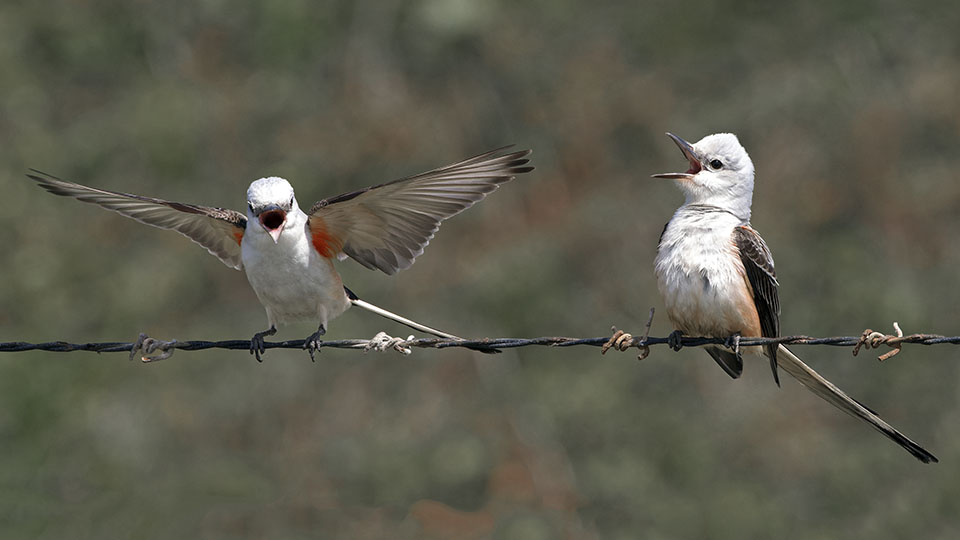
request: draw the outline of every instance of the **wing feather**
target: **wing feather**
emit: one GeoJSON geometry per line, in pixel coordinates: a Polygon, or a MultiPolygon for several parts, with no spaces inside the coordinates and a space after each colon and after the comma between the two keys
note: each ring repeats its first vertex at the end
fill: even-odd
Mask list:
{"type": "MultiPolygon", "coordinates": [[[[752,295],[758,312],[763,337],[779,337],[780,333],[779,321],[780,309],[778,293],[778,287],[772,254],[759,233],[748,225],[744,225],[734,228],[734,243],[738,250],[752,291],[752,295]]],[[[775,380],[779,383],[776,360],[778,345],[767,345],[765,349],[770,360],[775,380]]]]}
{"type": "Polygon", "coordinates": [[[177,231],[205,248],[228,266],[240,270],[242,265],[240,244],[246,224],[246,217],[241,213],[231,210],[175,202],[154,198],[94,188],[62,180],[46,173],[31,169],[32,173],[26,175],[41,187],[54,194],[73,197],[81,201],[95,204],[151,226],[177,231]]]}
{"type": "Polygon", "coordinates": [[[468,208],[517,175],[534,169],[528,163],[529,150],[504,153],[506,147],[481,154],[460,162],[417,175],[319,201],[309,210],[311,231],[322,230],[337,240],[343,253],[369,268],[393,274],[412,265],[439,228],[442,221],[468,208]]]}

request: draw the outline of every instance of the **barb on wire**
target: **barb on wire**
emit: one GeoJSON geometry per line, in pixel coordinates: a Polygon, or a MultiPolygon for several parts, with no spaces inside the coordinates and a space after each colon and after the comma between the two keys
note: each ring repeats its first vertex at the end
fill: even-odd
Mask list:
{"type": "Polygon", "coordinates": [[[617,329],[615,325],[612,328],[613,334],[606,343],[601,346],[601,354],[605,354],[611,348],[615,348],[622,352],[633,346],[637,346],[640,350],[637,359],[642,360],[648,356],[650,352],[648,341],[650,332],[655,312],[654,308],[651,307],[648,320],[645,326],[645,332],[643,337],[638,340],[630,334],[617,329]]]}
{"type": "MultiPolygon", "coordinates": [[[[372,339],[349,339],[324,341],[318,344],[322,348],[359,349],[368,351],[393,349],[407,355],[412,348],[431,348],[442,349],[456,347],[475,349],[501,349],[534,346],[568,347],[579,346],[601,347],[603,352],[612,347],[622,351],[634,346],[640,349],[640,359],[645,357],[651,346],[671,343],[671,337],[635,337],[616,330],[614,336],[579,338],[574,337],[490,338],[459,340],[435,338],[392,338],[382,332],[372,339]]],[[[250,340],[204,341],[161,341],[142,335],[133,343],[125,342],[74,343],[63,341],[37,343],[19,342],[0,342],[0,352],[21,352],[37,350],[55,352],[87,351],[100,353],[117,352],[128,352],[133,359],[142,350],[141,361],[148,362],[168,358],[176,350],[192,351],[212,349],[242,350],[250,351],[250,340]]],[[[844,347],[854,347],[853,354],[857,354],[861,348],[877,348],[888,345],[892,350],[880,356],[878,360],[885,360],[897,354],[903,344],[960,344],[960,336],[947,336],[920,333],[904,335],[895,322],[896,335],[888,335],[868,329],[859,336],[813,337],[798,335],[773,338],[741,338],[739,347],[752,347],[773,344],[796,345],[824,345],[844,347]]],[[[728,338],[682,337],[679,342],[682,347],[696,347],[706,345],[728,345],[728,338]]],[[[265,342],[265,349],[303,349],[304,339],[278,342],[265,342]]]]}

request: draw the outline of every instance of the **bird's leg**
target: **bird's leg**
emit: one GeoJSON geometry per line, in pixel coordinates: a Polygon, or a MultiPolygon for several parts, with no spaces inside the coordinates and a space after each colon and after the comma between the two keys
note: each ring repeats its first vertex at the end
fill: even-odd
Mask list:
{"type": "Polygon", "coordinates": [[[277,331],[275,326],[271,324],[271,327],[267,330],[257,333],[251,338],[250,353],[255,354],[257,362],[262,362],[261,355],[265,353],[265,344],[264,337],[274,335],[277,331]]]}
{"type": "Polygon", "coordinates": [[[679,330],[675,330],[668,335],[668,345],[671,349],[675,351],[679,351],[682,347],[682,340],[683,332],[679,330]]]}
{"type": "Polygon", "coordinates": [[[737,332],[732,335],[728,337],[724,345],[727,347],[732,349],[738,359],[742,358],[740,349],[741,333],[737,332]]]}
{"type": "Polygon", "coordinates": [[[305,339],[303,347],[305,349],[310,353],[311,361],[315,361],[315,354],[319,349],[322,342],[320,339],[326,332],[323,324],[320,324],[317,331],[312,334],[305,339]]]}

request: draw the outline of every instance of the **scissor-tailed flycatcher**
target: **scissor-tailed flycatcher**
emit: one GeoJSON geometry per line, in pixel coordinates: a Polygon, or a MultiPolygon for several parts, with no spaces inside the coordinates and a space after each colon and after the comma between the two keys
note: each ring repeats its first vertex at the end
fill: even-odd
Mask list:
{"type": "MultiPolygon", "coordinates": [[[[778,286],[772,256],[763,239],[749,224],[754,183],[754,165],[734,134],[716,134],[705,137],[693,145],[668,132],[689,162],[689,169],[683,173],[657,174],[653,177],[674,179],[687,198],[665,227],[660,239],[655,266],[659,289],[666,305],[668,316],[679,333],[707,337],[733,337],[734,353],[719,346],[707,347],[707,351],[731,377],[738,378],[743,370],[738,344],[740,337],[779,337],[779,311],[778,286]]],[[[778,385],[778,365],[817,395],[847,413],[868,423],[923,462],[938,462],[937,458],[898,431],[869,409],[850,397],[803,362],[784,346],[768,345],[762,351],[768,356],[778,385]]]]}
{"type": "Polygon", "coordinates": [[[530,151],[504,152],[503,148],[418,175],[321,200],[304,213],[298,205],[292,186],[280,177],[262,178],[252,183],[247,191],[247,215],[231,210],[181,203],[94,188],[67,182],[38,171],[27,176],[52,193],[94,203],[151,226],[178,231],[205,248],[232,269],[243,270],[267,313],[269,328],[252,336],[251,351],[259,359],[265,351],[264,337],[276,334],[276,325],[301,320],[319,321],[318,330],[306,339],[304,346],[312,356],[330,321],[354,304],[416,329],[453,340],[456,336],[416,323],[361,300],[344,286],[332,260],[350,257],[366,267],[393,274],[412,265],[438,229],[442,221],[470,207],[516,175],[534,169],[527,165],[530,151]]]}

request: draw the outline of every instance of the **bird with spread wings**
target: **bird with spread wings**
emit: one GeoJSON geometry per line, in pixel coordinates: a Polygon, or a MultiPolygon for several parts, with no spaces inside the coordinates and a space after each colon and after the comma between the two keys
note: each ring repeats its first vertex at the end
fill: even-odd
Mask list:
{"type": "Polygon", "coordinates": [[[254,181],[248,189],[246,214],[226,209],[171,201],[85,186],[34,170],[27,176],[49,192],[98,205],[149,225],[178,232],[205,248],[232,269],[243,270],[267,313],[269,328],[252,336],[251,351],[259,361],[265,351],[264,338],[277,332],[276,325],[301,320],[315,320],[319,328],[304,341],[312,356],[330,321],[354,304],[412,327],[445,338],[460,339],[453,335],[415,322],[361,300],[344,286],[332,260],[351,258],[366,267],[391,274],[410,267],[436,233],[441,222],[465,210],[518,175],[533,170],[528,164],[530,151],[510,151],[500,148],[427,172],[321,200],[305,211],[301,210],[289,182],[275,176],[254,181]]]}

